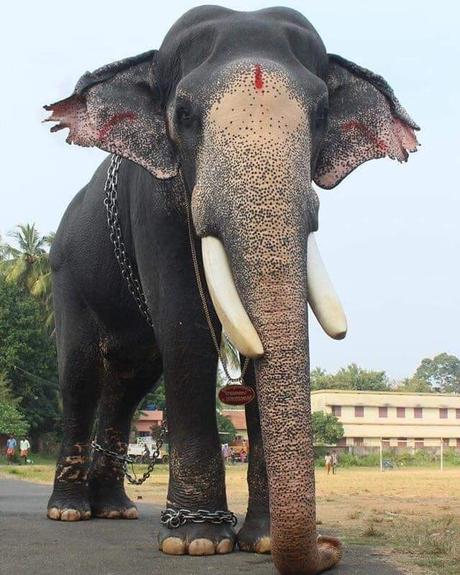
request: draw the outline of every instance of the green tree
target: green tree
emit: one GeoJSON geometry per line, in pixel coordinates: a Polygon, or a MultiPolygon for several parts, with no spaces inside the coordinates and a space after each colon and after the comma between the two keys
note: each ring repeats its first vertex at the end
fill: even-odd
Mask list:
{"type": "Polygon", "coordinates": [[[367,391],[389,391],[389,382],[385,371],[374,371],[364,369],[353,363],[344,368],[340,368],[335,374],[330,374],[319,367],[311,371],[311,386],[312,390],[329,389],[337,389],[367,391]]]}
{"type": "Polygon", "coordinates": [[[146,410],[148,405],[155,405],[156,409],[160,410],[164,410],[166,406],[164,379],[163,375],[161,375],[158,381],[157,385],[152,392],[148,393],[142,401],[141,404],[140,410],[146,410]]]}
{"type": "Polygon", "coordinates": [[[229,443],[233,442],[236,436],[236,429],[230,419],[217,411],[216,415],[217,417],[217,422],[218,430],[220,434],[221,443],[229,443]]]}
{"type": "Polygon", "coordinates": [[[26,435],[29,430],[29,425],[26,421],[23,415],[18,408],[11,404],[0,400],[0,434],[12,435],[16,437],[20,437],[26,435]]]}
{"type": "Polygon", "coordinates": [[[434,388],[439,388],[441,392],[448,393],[460,393],[460,359],[454,355],[450,355],[444,352],[432,358],[424,358],[414,374],[414,377],[425,382],[434,388]]]}
{"type": "Polygon", "coordinates": [[[344,433],[343,425],[334,415],[325,413],[321,411],[317,411],[312,414],[313,432],[315,444],[329,444],[327,445],[335,444],[343,437],[344,433]]]}
{"type": "Polygon", "coordinates": [[[4,434],[18,436],[24,435],[28,432],[29,427],[22,414],[18,406],[22,398],[14,398],[9,385],[6,380],[4,374],[0,374],[0,434],[4,434]]]}
{"type": "Polygon", "coordinates": [[[17,285],[10,283],[0,273],[0,371],[9,382],[9,388],[15,398],[20,398],[19,407],[29,424],[32,436],[36,438],[43,432],[52,431],[60,417],[58,401],[57,367],[55,346],[44,325],[42,308],[36,300],[17,285]]]}
{"type": "Polygon", "coordinates": [[[20,398],[14,398],[9,385],[7,381],[4,373],[0,373],[0,402],[4,403],[8,403],[12,405],[16,405],[20,402],[20,398]]]}
{"type": "Polygon", "coordinates": [[[425,381],[417,378],[414,375],[413,377],[402,380],[399,384],[394,387],[394,391],[404,392],[419,393],[430,393],[434,391],[431,385],[425,381]]]}
{"type": "Polygon", "coordinates": [[[16,231],[9,235],[15,240],[16,245],[1,242],[0,259],[0,270],[8,282],[16,284],[35,297],[41,302],[45,310],[45,322],[49,328],[54,328],[54,318],[52,300],[51,272],[48,249],[54,239],[54,232],[45,236],[41,236],[34,224],[18,225],[16,231]]]}

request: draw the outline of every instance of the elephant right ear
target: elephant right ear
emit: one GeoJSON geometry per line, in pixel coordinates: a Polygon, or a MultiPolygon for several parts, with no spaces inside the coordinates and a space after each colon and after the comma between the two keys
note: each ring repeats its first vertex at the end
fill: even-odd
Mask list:
{"type": "Polygon", "coordinates": [[[326,80],[329,93],[329,115],[328,126],[318,159],[313,180],[322,188],[331,189],[357,167],[368,160],[388,157],[403,162],[407,160],[409,152],[415,152],[418,144],[415,132],[420,128],[409,116],[399,102],[390,86],[383,78],[337,55],[329,55],[329,68],[326,80]]]}
{"type": "Polygon", "coordinates": [[[117,154],[138,163],[159,179],[166,179],[176,176],[178,169],[177,157],[167,133],[165,116],[161,108],[156,67],[157,51],[151,51],[140,55],[110,64],[99,69],[92,73],[87,72],[80,78],[72,95],[65,99],[44,107],[53,113],[45,121],[59,122],[50,129],[54,132],[68,127],[69,132],[66,142],[88,147],[94,146],[109,152],[117,154]]]}

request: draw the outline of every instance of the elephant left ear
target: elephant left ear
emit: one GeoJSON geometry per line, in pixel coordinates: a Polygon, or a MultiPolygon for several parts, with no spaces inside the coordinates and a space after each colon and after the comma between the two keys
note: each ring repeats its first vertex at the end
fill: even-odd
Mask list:
{"type": "Polygon", "coordinates": [[[329,92],[329,114],[328,127],[318,159],[313,180],[322,188],[330,189],[334,187],[353,170],[366,161],[387,156],[402,162],[407,161],[408,152],[415,152],[418,145],[415,133],[419,128],[400,104],[392,89],[383,78],[337,55],[329,55],[329,67],[326,81],[329,92]]]}
{"type": "Polygon", "coordinates": [[[87,72],[79,79],[72,96],[44,107],[53,113],[45,121],[58,122],[51,128],[52,132],[68,127],[69,133],[66,141],[87,147],[94,146],[132,160],[145,168],[159,179],[171,178],[177,174],[178,164],[173,146],[168,137],[165,116],[161,108],[157,66],[157,51],[156,50],[109,64],[91,73],[87,72]]]}

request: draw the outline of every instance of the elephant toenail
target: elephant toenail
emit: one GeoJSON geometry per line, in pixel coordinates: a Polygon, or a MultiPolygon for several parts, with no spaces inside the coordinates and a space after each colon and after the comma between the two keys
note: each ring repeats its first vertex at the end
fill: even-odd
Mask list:
{"type": "Polygon", "coordinates": [[[138,519],[139,515],[137,508],[133,507],[132,508],[122,511],[122,517],[126,519],[138,519]]]}
{"type": "Polygon", "coordinates": [[[121,518],[122,514],[119,510],[111,510],[113,511],[109,511],[105,516],[106,518],[111,519],[117,519],[121,518]]]}
{"type": "Polygon", "coordinates": [[[225,554],[229,553],[233,551],[234,544],[231,540],[227,538],[219,542],[216,548],[216,553],[219,554],[225,554]]]}
{"type": "Polygon", "coordinates": [[[164,540],[162,544],[160,544],[160,549],[163,553],[171,555],[185,555],[185,542],[179,538],[173,537],[169,537],[164,540]]]}
{"type": "Polygon", "coordinates": [[[64,521],[79,521],[80,519],[80,513],[78,510],[72,509],[65,509],[61,514],[61,520],[64,521]]]}
{"type": "Polygon", "coordinates": [[[188,550],[189,555],[198,556],[213,555],[215,552],[215,548],[213,542],[208,539],[200,538],[202,539],[196,539],[190,543],[188,550]]]}
{"type": "Polygon", "coordinates": [[[59,509],[54,507],[47,510],[47,517],[53,520],[59,520],[61,516],[61,513],[59,509]]]}
{"type": "Polygon", "coordinates": [[[257,542],[255,546],[255,549],[256,553],[263,554],[270,553],[271,551],[271,541],[270,537],[266,536],[260,538],[257,542]]]}

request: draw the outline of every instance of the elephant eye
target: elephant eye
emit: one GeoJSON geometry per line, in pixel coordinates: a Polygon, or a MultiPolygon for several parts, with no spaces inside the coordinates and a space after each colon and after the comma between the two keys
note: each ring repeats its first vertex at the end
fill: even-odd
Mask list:
{"type": "Polygon", "coordinates": [[[189,109],[183,106],[181,106],[177,109],[176,114],[176,116],[177,120],[180,125],[184,125],[186,126],[191,124],[192,122],[192,117],[191,113],[189,109]]]}

